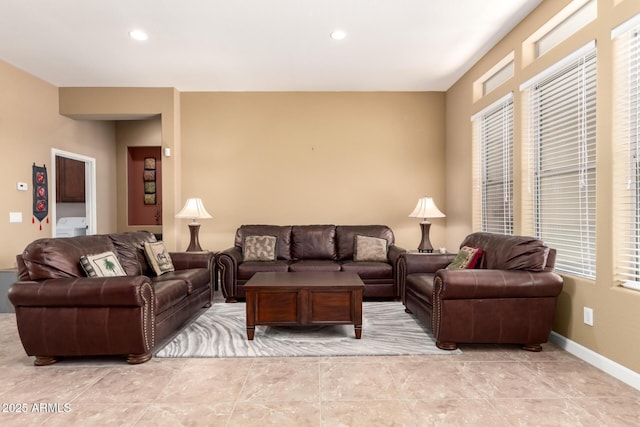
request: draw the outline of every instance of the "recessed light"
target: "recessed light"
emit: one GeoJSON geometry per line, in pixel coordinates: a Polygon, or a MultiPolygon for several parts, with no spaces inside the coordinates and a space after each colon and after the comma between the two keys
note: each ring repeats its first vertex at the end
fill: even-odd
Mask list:
{"type": "Polygon", "coordinates": [[[130,32],[129,33],[130,37],[135,40],[140,41],[144,41],[148,39],[148,34],[141,30],[134,30],[130,32]]]}
{"type": "Polygon", "coordinates": [[[346,32],[342,30],[335,30],[337,31],[333,31],[330,35],[331,38],[335,40],[341,40],[345,38],[346,36],[346,32]]]}

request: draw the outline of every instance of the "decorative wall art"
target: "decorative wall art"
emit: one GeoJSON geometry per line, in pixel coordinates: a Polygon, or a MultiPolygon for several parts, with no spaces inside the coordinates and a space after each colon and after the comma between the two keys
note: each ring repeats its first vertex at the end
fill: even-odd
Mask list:
{"type": "Polygon", "coordinates": [[[157,202],[156,197],[156,157],[148,157],[144,159],[144,169],[143,173],[144,191],[144,205],[156,205],[157,202]]]}
{"type": "Polygon", "coordinates": [[[46,219],[46,223],[48,223],[48,183],[46,165],[38,166],[34,163],[32,167],[33,204],[33,214],[32,223],[35,224],[36,218],[39,222],[39,227],[42,231],[42,221],[46,219]]]}

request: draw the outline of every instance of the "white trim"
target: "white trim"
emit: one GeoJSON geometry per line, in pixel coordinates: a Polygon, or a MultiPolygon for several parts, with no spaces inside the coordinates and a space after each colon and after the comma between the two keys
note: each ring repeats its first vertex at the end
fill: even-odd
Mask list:
{"type": "Polygon", "coordinates": [[[520,85],[520,91],[528,89],[536,83],[557,72],[591,51],[596,48],[596,44],[595,40],[593,40],[575,51],[531,78],[520,85]]]}
{"type": "Polygon", "coordinates": [[[489,105],[471,116],[471,121],[475,121],[483,115],[490,111],[490,110],[499,106],[500,104],[505,102],[513,98],[513,92],[510,92],[505,95],[499,99],[493,102],[489,105]]]}
{"type": "Polygon", "coordinates": [[[640,391],[640,374],[613,361],[575,342],[553,331],[552,331],[548,340],[556,345],[593,366],[636,389],[640,391]]]}
{"type": "MultiPolygon", "coordinates": [[[[85,164],[85,180],[86,196],[85,205],[87,221],[87,234],[93,235],[97,233],[97,197],[96,160],[95,158],[53,148],[51,150],[51,165],[52,177],[56,176],[55,161],[56,155],[84,162],[85,164]]],[[[52,224],[52,237],[56,237],[56,223],[57,219],[56,204],[56,179],[50,180],[50,208],[52,224]]]]}
{"type": "Polygon", "coordinates": [[[639,25],[640,25],[640,14],[635,16],[616,27],[611,31],[611,38],[612,40],[639,25]]]}

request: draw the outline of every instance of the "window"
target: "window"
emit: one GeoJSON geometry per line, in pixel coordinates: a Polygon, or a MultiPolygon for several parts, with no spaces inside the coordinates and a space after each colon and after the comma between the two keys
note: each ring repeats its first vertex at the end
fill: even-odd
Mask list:
{"type": "Polygon", "coordinates": [[[640,165],[639,161],[640,149],[640,15],[612,31],[615,53],[615,90],[616,108],[614,116],[614,198],[615,246],[618,252],[615,257],[615,266],[616,280],[624,286],[640,290],[640,165]]]}
{"type": "Polygon", "coordinates": [[[535,235],[557,250],[556,270],[589,278],[595,278],[595,179],[596,173],[595,158],[596,102],[596,56],[595,43],[591,43],[523,85],[528,99],[529,141],[531,151],[531,168],[529,172],[533,182],[533,225],[535,235]]]}
{"type": "Polygon", "coordinates": [[[509,95],[491,105],[472,117],[474,129],[475,166],[474,171],[477,195],[477,205],[474,210],[476,223],[473,228],[489,232],[505,234],[513,234],[513,94],[509,95]]]}
{"type": "Polygon", "coordinates": [[[596,0],[589,0],[576,11],[569,16],[535,42],[536,58],[541,56],[566,39],[597,17],[597,4],[596,0]]]}
{"type": "Polygon", "coordinates": [[[597,18],[598,8],[597,0],[572,0],[566,6],[526,39],[522,45],[523,65],[528,65],[554,48],[567,40],[584,27],[591,23],[597,18]]]}
{"type": "Polygon", "coordinates": [[[514,61],[512,60],[507,64],[499,70],[497,71],[483,83],[483,95],[485,95],[492,91],[506,81],[513,77],[514,73],[514,61]]]}
{"type": "Polygon", "coordinates": [[[514,59],[515,53],[512,51],[498,62],[473,83],[473,96],[474,102],[477,101],[488,94],[513,77],[514,73],[514,59]]]}

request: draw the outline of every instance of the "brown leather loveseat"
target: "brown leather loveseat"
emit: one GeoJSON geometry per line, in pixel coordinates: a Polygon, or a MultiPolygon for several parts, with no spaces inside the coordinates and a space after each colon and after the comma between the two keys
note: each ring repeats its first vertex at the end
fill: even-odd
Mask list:
{"type": "Polygon", "coordinates": [[[555,316],[557,298],[563,288],[563,279],[553,272],[556,250],[546,247],[542,241],[531,237],[515,236],[479,232],[468,235],[459,247],[482,248],[482,254],[476,267],[472,269],[445,269],[456,258],[456,254],[403,254],[399,261],[403,302],[408,312],[414,313],[433,332],[439,349],[455,350],[458,343],[504,343],[521,344],[525,350],[538,351],[542,349],[541,344],[547,341],[555,316]]]}
{"type": "Polygon", "coordinates": [[[244,284],[257,272],[342,271],[357,273],[365,284],[364,297],[399,298],[396,262],[405,250],[394,245],[394,235],[389,227],[381,225],[354,225],[346,226],[324,225],[283,226],[267,225],[244,225],[236,230],[234,246],[219,253],[217,257],[217,263],[220,271],[221,289],[227,302],[233,302],[245,297],[244,284]],[[250,236],[274,236],[276,242],[274,259],[269,261],[245,261],[245,239],[250,236]],[[372,261],[358,260],[354,253],[357,249],[356,240],[370,238],[386,241],[386,252],[383,259],[372,261]]]}
{"type": "Polygon", "coordinates": [[[204,307],[210,306],[212,299],[213,253],[169,253],[175,271],[156,276],[144,255],[143,242],[156,242],[155,236],[147,231],[118,234],[39,239],[29,244],[17,259],[19,271],[18,281],[10,288],[9,298],[15,308],[19,334],[26,354],[36,356],[34,365],[46,365],[56,362],[59,357],[72,356],[125,355],[130,364],[143,363],[150,359],[154,346],[189,321],[204,307]],[[86,277],[80,262],[81,256],[110,252],[115,253],[126,275],[118,277],[86,277]]]}

